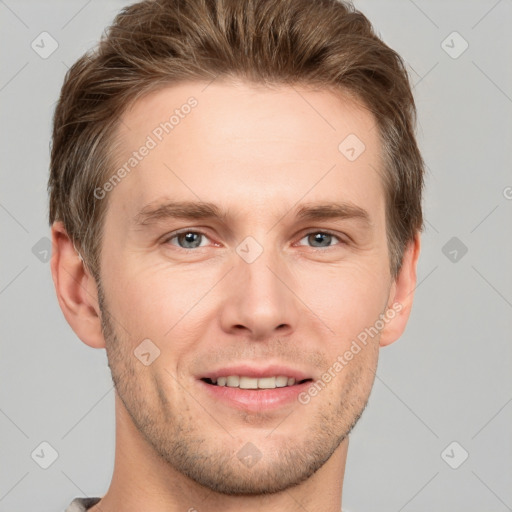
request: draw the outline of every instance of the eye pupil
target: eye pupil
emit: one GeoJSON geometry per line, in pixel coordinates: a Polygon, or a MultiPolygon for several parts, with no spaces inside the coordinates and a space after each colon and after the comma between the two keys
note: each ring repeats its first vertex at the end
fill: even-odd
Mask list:
{"type": "MultiPolygon", "coordinates": [[[[202,236],[198,233],[190,232],[186,232],[188,233],[183,233],[179,235],[178,239],[182,238],[183,239],[185,244],[192,244],[192,248],[198,246],[197,241],[201,239],[198,237],[202,236]]],[[[191,247],[187,245],[187,246],[183,248],[191,248],[191,247]]]]}
{"type": "Polygon", "coordinates": [[[313,235],[309,235],[313,237],[313,242],[316,243],[316,242],[320,243],[328,241],[326,242],[328,243],[320,246],[329,246],[331,240],[329,239],[333,236],[328,233],[324,233],[318,232],[313,235]]]}

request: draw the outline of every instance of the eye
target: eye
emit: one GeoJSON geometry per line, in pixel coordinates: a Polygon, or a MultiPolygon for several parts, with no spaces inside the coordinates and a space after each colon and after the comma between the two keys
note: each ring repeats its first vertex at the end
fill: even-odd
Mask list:
{"type": "Polygon", "coordinates": [[[332,233],[325,231],[311,231],[304,236],[299,242],[303,240],[307,239],[308,243],[311,243],[313,248],[324,248],[331,247],[337,243],[330,244],[332,242],[338,241],[344,244],[344,241],[338,236],[332,233]]]}
{"type": "MultiPolygon", "coordinates": [[[[181,249],[188,250],[204,247],[208,244],[203,242],[209,240],[204,232],[188,229],[170,234],[163,242],[167,244],[173,245],[181,249]]],[[[311,231],[304,236],[299,242],[299,246],[303,240],[307,240],[311,247],[319,249],[332,247],[338,244],[336,242],[345,243],[339,236],[327,231],[311,231]]]]}
{"type": "Polygon", "coordinates": [[[193,249],[205,246],[201,244],[201,241],[207,239],[206,235],[199,231],[187,230],[175,233],[165,239],[163,243],[168,243],[179,247],[183,249],[193,249]],[[176,240],[177,243],[172,242],[176,240]]]}

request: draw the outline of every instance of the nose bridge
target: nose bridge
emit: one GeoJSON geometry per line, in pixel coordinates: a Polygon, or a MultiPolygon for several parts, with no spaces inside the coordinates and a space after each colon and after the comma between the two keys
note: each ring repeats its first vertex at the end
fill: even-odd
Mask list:
{"type": "Polygon", "coordinates": [[[282,281],[278,279],[279,269],[283,267],[282,257],[275,248],[271,247],[269,242],[264,248],[256,246],[254,242],[246,242],[245,245],[241,245],[237,251],[241,261],[237,261],[237,266],[239,277],[244,285],[245,292],[247,297],[253,297],[258,300],[267,299],[270,301],[275,300],[278,295],[282,295],[284,291],[282,281]]]}
{"type": "Polygon", "coordinates": [[[287,266],[283,256],[271,241],[271,237],[265,237],[264,244],[249,236],[236,247],[236,252],[233,271],[231,277],[231,291],[229,303],[225,304],[225,309],[223,313],[224,329],[239,329],[243,327],[251,331],[253,337],[259,338],[269,336],[279,327],[282,331],[284,326],[294,329],[297,318],[297,305],[294,295],[288,287],[293,285],[290,281],[291,273],[287,271],[287,266]]]}

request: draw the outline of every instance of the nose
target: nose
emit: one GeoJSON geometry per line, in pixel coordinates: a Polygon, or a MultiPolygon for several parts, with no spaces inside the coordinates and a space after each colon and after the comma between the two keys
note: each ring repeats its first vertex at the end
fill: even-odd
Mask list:
{"type": "Polygon", "coordinates": [[[300,317],[300,302],[294,292],[293,276],[286,262],[280,257],[278,252],[267,249],[254,261],[249,262],[234,254],[235,267],[230,273],[224,284],[227,297],[223,303],[220,315],[221,326],[224,332],[237,335],[245,335],[253,341],[267,339],[277,335],[282,336],[288,335],[295,331],[300,317]]]}

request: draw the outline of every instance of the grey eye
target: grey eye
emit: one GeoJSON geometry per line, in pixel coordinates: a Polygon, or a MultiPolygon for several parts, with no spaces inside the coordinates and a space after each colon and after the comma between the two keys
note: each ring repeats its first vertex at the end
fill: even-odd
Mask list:
{"type": "Polygon", "coordinates": [[[336,240],[340,241],[339,237],[327,232],[317,231],[309,233],[300,240],[302,241],[307,239],[307,243],[313,247],[317,248],[328,247],[336,244],[331,242],[336,240]]]}
{"type": "Polygon", "coordinates": [[[177,245],[184,249],[193,249],[201,246],[201,242],[205,235],[199,232],[189,231],[185,232],[179,233],[169,239],[169,240],[173,245],[177,245]],[[174,238],[178,242],[177,244],[171,242],[174,238]]]}

